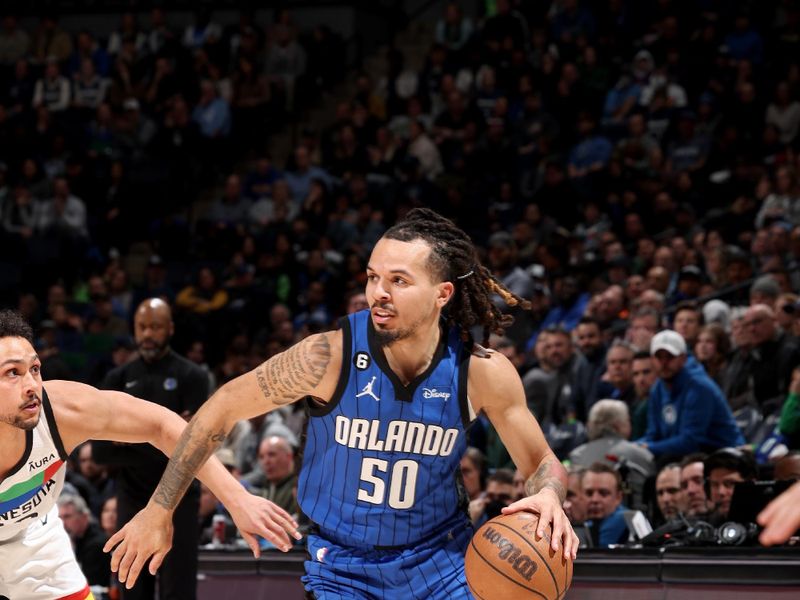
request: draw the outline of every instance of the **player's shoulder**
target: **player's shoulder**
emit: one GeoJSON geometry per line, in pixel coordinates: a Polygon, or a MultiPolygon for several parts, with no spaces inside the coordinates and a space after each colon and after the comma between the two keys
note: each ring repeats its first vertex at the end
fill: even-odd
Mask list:
{"type": "Polygon", "coordinates": [[[82,383],[66,380],[49,380],[44,383],[43,388],[46,394],[51,407],[56,416],[63,415],[80,414],[85,404],[83,401],[88,390],[94,389],[89,386],[82,383]]]}
{"type": "Polygon", "coordinates": [[[475,376],[480,378],[491,377],[505,377],[513,375],[518,378],[518,374],[512,363],[508,359],[505,355],[493,349],[474,343],[470,352],[469,375],[471,380],[475,376]]]}

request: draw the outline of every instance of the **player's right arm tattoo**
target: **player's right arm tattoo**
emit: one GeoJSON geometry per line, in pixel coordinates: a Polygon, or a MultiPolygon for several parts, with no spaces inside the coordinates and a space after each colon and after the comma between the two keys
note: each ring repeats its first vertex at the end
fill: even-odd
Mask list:
{"type": "MultiPolygon", "coordinates": [[[[271,405],[278,406],[286,404],[313,393],[325,374],[331,359],[331,348],[327,334],[319,334],[302,341],[284,352],[271,358],[255,369],[256,382],[264,397],[271,405]]],[[[220,444],[226,439],[228,432],[216,425],[207,425],[204,418],[205,412],[201,409],[182,434],[153,497],[153,501],[169,510],[174,509],[191,483],[196,473],[220,444]]]]}
{"type": "Polygon", "coordinates": [[[255,369],[255,373],[260,390],[266,399],[277,405],[284,405],[312,393],[324,376],[331,358],[330,344],[326,334],[320,334],[297,344],[284,352],[270,359],[255,369]]]}
{"type": "Polygon", "coordinates": [[[565,487],[559,478],[551,471],[555,461],[552,459],[548,459],[541,462],[535,473],[529,477],[525,484],[525,490],[527,495],[534,495],[543,489],[548,488],[555,492],[560,501],[563,503],[566,497],[566,491],[565,487]]]}
{"type": "Polygon", "coordinates": [[[156,489],[152,500],[170,511],[175,509],[197,473],[217,447],[226,439],[227,435],[225,431],[221,429],[216,432],[207,431],[197,420],[192,420],[181,435],[174,452],[156,489]]]}

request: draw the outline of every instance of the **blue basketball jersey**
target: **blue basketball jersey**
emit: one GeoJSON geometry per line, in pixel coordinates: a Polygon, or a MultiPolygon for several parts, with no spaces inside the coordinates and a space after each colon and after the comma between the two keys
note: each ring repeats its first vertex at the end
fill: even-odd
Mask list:
{"type": "Polygon", "coordinates": [[[389,366],[375,335],[369,312],[365,310],[342,319],[343,359],[339,382],[334,395],[326,406],[311,406],[301,470],[298,483],[298,501],[303,512],[318,526],[323,534],[344,544],[363,546],[406,546],[417,542],[440,530],[465,508],[460,475],[460,460],[466,448],[465,430],[470,421],[466,392],[470,352],[455,329],[444,333],[428,369],[405,387],[389,366]]]}

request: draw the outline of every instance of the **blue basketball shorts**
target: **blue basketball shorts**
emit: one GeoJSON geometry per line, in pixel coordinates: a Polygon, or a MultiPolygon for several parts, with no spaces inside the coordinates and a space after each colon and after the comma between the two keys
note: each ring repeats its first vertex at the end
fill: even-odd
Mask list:
{"type": "Polygon", "coordinates": [[[306,591],[318,600],[374,600],[391,599],[474,600],[467,585],[464,567],[464,554],[474,531],[467,522],[459,523],[453,527],[415,546],[399,549],[365,549],[339,545],[320,535],[310,535],[308,539],[309,558],[305,563],[306,575],[302,578],[306,591]]]}

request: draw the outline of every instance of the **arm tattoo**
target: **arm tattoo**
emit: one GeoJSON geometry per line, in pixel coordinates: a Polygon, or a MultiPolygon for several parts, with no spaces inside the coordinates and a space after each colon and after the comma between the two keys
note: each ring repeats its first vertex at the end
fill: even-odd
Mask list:
{"type": "Polygon", "coordinates": [[[554,491],[559,499],[563,503],[566,497],[566,491],[561,480],[551,474],[550,472],[553,462],[552,458],[541,463],[535,473],[528,478],[525,484],[525,491],[528,496],[533,495],[541,491],[542,489],[549,488],[554,491]]]}
{"type": "Polygon", "coordinates": [[[204,431],[202,425],[198,425],[196,421],[192,421],[186,428],[180,438],[174,452],[156,489],[152,500],[170,511],[175,509],[199,470],[214,451],[227,437],[226,431],[222,430],[215,432],[204,431]]]}
{"type": "Polygon", "coordinates": [[[255,373],[259,388],[266,399],[277,405],[287,404],[313,392],[324,376],[331,358],[331,350],[327,335],[321,334],[298,343],[282,353],[271,358],[255,369],[255,373]]]}

